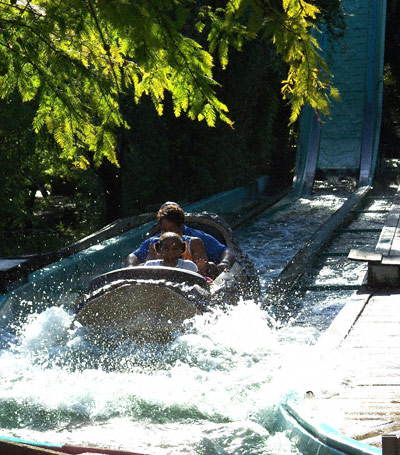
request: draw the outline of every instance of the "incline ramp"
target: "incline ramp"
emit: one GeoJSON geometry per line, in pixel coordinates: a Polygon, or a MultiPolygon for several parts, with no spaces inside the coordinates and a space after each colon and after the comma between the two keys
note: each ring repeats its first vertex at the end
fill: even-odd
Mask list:
{"type": "Polygon", "coordinates": [[[375,169],[378,152],[382,99],[384,42],[386,11],[386,0],[343,0],[342,5],[345,15],[346,29],[343,36],[334,42],[328,42],[326,35],[321,36],[321,45],[326,55],[326,59],[334,76],[334,85],[340,90],[341,102],[334,102],[331,109],[331,119],[323,119],[324,123],[319,120],[312,109],[308,107],[303,110],[300,121],[300,132],[297,148],[297,158],[293,186],[293,195],[297,197],[310,194],[316,173],[319,169],[324,174],[333,174],[343,176],[358,176],[360,186],[371,185],[375,169]]]}

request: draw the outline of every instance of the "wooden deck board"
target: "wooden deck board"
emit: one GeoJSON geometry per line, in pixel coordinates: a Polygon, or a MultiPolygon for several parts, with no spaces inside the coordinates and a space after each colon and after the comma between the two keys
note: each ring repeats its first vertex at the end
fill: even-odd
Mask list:
{"type": "Polygon", "coordinates": [[[362,306],[359,301],[356,312],[354,302],[348,302],[343,310],[344,316],[337,315],[341,323],[339,331],[335,321],[316,348],[324,351],[319,366],[327,376],[327,387],[320,391],[315,391],[313,396],[307,398],[299,405],[307,415],[333,426],[345,435],[381,448],[381,435],[389,433],[400,433],[400,293],[381,292],[366,298],[362,306]],[[341,334],[341,339],[337,339],[335,351],[326,339],[332,336],[333,331],[336,338],[341,334]],[[336,378],[334,385],[330,385],[333,374],[336,378]]]}
{"type": "Polygon", "coordinates": [[[375,251],[377,253],[379,253],[385,256],[400,256],[400,185],[395,196],[384,226],[381,232],[375,251]]]}

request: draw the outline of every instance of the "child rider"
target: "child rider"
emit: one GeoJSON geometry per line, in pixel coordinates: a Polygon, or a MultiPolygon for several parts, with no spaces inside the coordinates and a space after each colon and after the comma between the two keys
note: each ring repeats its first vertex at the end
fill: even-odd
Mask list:
{"type": "Polygon", "coordinates": [[[158,254],[162,255],[162,259],[146,261],[145,266],[163,266],[174,267],[192,271],[198,273],[198,269],[196,264],[193,261],[181,259],[181,255],[186,251],[186,244],[179,234],[172,232],[163,233],[155,244],[155,248],[158,254]]]}

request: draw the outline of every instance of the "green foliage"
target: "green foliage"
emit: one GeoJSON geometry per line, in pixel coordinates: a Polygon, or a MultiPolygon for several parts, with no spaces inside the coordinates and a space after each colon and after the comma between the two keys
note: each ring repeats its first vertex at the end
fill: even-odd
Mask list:
{"type": "Polygon", "coordinates": [[[253,0],[229,0],[224,8],[205,7],[202,13],[202,17],[206,17],[213,23],[208,36],[211,53],[217,48],[222,66],[226,67],[228,60],[228,45],[241,49],[243,42],[257,36],[261,36],[275,45],[277,52],[288,65],[287,77],[283,80],[281,89],[283,98],[288,100],[291,105],[292,113],[290,119],[290,124],[296,121],[304,104],[308,105],[328,116],[331,99],[339,99],[339,92],[332,86],[332,76],[321,54],[321,50],[315,35],[319,33],[316,24],[320,9],[312,3],[301,0],[283,0],[281,7],[275,6],[273,1],[253,0]]]}
{"type": "Polygon", "coordinates": [[[114,176],[123,183],[122,217],[134,214],[166,199],[192,200],[247,183],[255,177],[279,169],[279,176],[286,175],[294,157],[287,146],[289,110],[294,121],[303,102],[325,110],[332,90],[329,73],[321,57],[312,32],[319,18],[328,23],[338,0],[320,0],[321,16],[310,2],[267,0],[219,0],[211,4],[200,0],[48,0],[17,1],[5,0],[0,3],[0,128],[2,164],[0,171],[3,192],[0,198],[0,239],[4,254],[13,254],[11,243],[17,243],[22,252],[37,251],[38,238],[42,244],[41,249],[54,249],[104,224],[104,201],[120,203],[119,194],[114,194],[101,165],[103,158],[116,165],[114,176]],[[51,197],[39,200],[34,197],[37,190],[44,187],[51,191],[51,197]],[[57,193],[62,193],[62,204],[67,210],[49,217],[58,204],[57,193]],[[53,231],[47,238],[44,232],[49,224],[53,231]],[[279,100],[279,91],[283,87],[285,100],[279,100]]]}
{"type": "Polygon", "coordinates": [[[181,34],[179,28],[188,10],[184,1],[178,10],[179,18],[175,23],[169,16],[175,9],[175,1],[143,2],[79,0],[65,2],[50,0],[37,0],[33,2],[3,2],[0,6],[0,55],[1,61],[0,96],[5,99],[17,89],[25,102],[38,96],[39,106],[33,125],[38,132],[45,124],[63,151],[77,166],[86,167],[88,163],[87,151],[92,152],[94,164],[99,164],[103,156],[115,163],[115,132],[121,125],[126,126],[119,109],[120,95],[134,90],[135,101],[139,101],[143,94],[149,95],[160,115],[163,111],[164,92],[168,90],[172,95],[177,116],[184,111],[192,119],[204,119],[210,125],[214,125],[217,115],[227,121],[227,107],[215,97],[212,75],[212,57],[197,43],[181,34]]]}
{"type": "Polygon", "coordinates": [[[0,152],[1,156],[0,179],[2,190],[0,200],[0,237],[0,243],[8,246],[7,236],[10,232],[22,229],[31,219],[30,198],[34,182],[41,179],[37,172],[38,163],[31,159],[28,152],[32,146],[35,138],[31,131],[25,128],[32,120],[34,113],[34,108],[26,103],[24,104],[18,99],[11,99],[6,102],[0,102],[0,127],[1,147],[0,152]]]}
{"type": "Polygon", "coordinates": [[[293,165],[294,155],[289,149],[287,124],[290,108],[286,110],[279,94],[280,81],[285,73],[285,67],[272,49],[260,41],[245,42],[242,53],[232,49],[229,65],[225,71],[220,70],[215,74],[222,82],[217,94],[227,100],[232,115],[236,120],[234,129],[220,123],[211,129],[201,123],[192,122],[185,117],[175,118],[168,106],[173,102],[166,97],[166,108],[163,118],[155,115],[149,102],[144,102],[139,106],[125,106],[128,113],[127,121],[133,125],[127,134],[129,149],[121,163],[123,174],[123,204],[125,216],[158,208],[164,200],[194,201],[210,195],[242,185],[247,185],[261,175],[277,173],[277,186],[286,184],[290,169],[293,165]]]}
{"type": "Polygon", "coordinates": [[[43,131],[37,134],[32,130],[32,120],[36,111],[36,105],[31,102],[23,102],[17,94],[6,100],[0,101],[0,135],[1,139],[0,154],[1,158],[0,175],[1,190],[0,197],[0,256],[42,252],[57,249],[101,226],[105,222],[101,214],[103,210],[101,192],[99,196],[98,182],[93,178],[93,172],[72,168],[68,160],[58,158],[57,154],[59,150],[53,139],[43,131]],[[45,197],[34,197],[39,190],[45,197]],[[71,193],[76,197],[71,202],[71,193]],[[75,235],[69,235],[72,228],[75,235]],[[64,228],[60,223],[63,219],[64,228]]]}
{"type": "Polygon", "coordinates": [[[33,123],[34,130],[38,132],[46,125],[62,151],[62,156],[72,160],[75,165],[84,168],[92,162],[98,166],[104,157],[116,164],[116,135],[120,127],[128,127],[120,109],[121,95],[130,95],[138,103],[144,94],[149,96],[159,115],[164,113],[165,93],[171,94],[173,113],[178,117],[185,113],[192,120],[204,121],[208,126],[215,126],[218,119],[232,125],[226,104],[216,95],[218,85],[213,74],[213,55],[215,51],[223,68],[227,67],[230,47],[241,49],[246,41],[261,35],[275,43],[278,52],[288,65],[288,75],[282,88],[283,95],[292,105],[292,122],[296,119],[302,104],[307,103],[324,113],[328,112],[330,97],[338,96],[331,84],[329,71],[320,55],[317,42],[310,32],[319,11],[313,4],[302,0],[284,0],[281,5],[270,0],[231,0],[210,5],[202,1],[186,0],[52,0],[16,1],[4,0],[0,6],[0,98],[7,99],[17,90],[24,101],[37,100],[37,110],[33,123]],[[207,34],[209,45],[208,51],[194,37],[194,29],[189,27],[195,17],[197,31],[207,34]]]}

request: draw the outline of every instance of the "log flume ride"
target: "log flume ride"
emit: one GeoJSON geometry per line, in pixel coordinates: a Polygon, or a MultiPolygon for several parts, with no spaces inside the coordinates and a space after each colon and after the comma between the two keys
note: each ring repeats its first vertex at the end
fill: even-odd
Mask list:
{"type": "MultiPolygon", "coordinates": [[[[76,303],[77,312],[76,323],[87,327],[93,333],[106,336],[111,333],[116,334],[123,339],[130,339],[140,342],[169,342],[174,333],[184,331],[185,321],[205,312],[217,305],[235,304],[240,298],[258,299],[259,295],[259,284],[257,272],[249,258],[241,249],[232,230],[220,216],[206,212],[186,214],[185,222],[188,226],[202,230],[218,239],[235,253],[235,261],[230,270],[222,273],[211,283],[198,273],[171,267],[150,267],[142,266],[117,269],[94,278],[90,284],[87,292],[76,303]]],[[[154,235],[157,229],[155,226],[148,235],[154,235]]]]}

